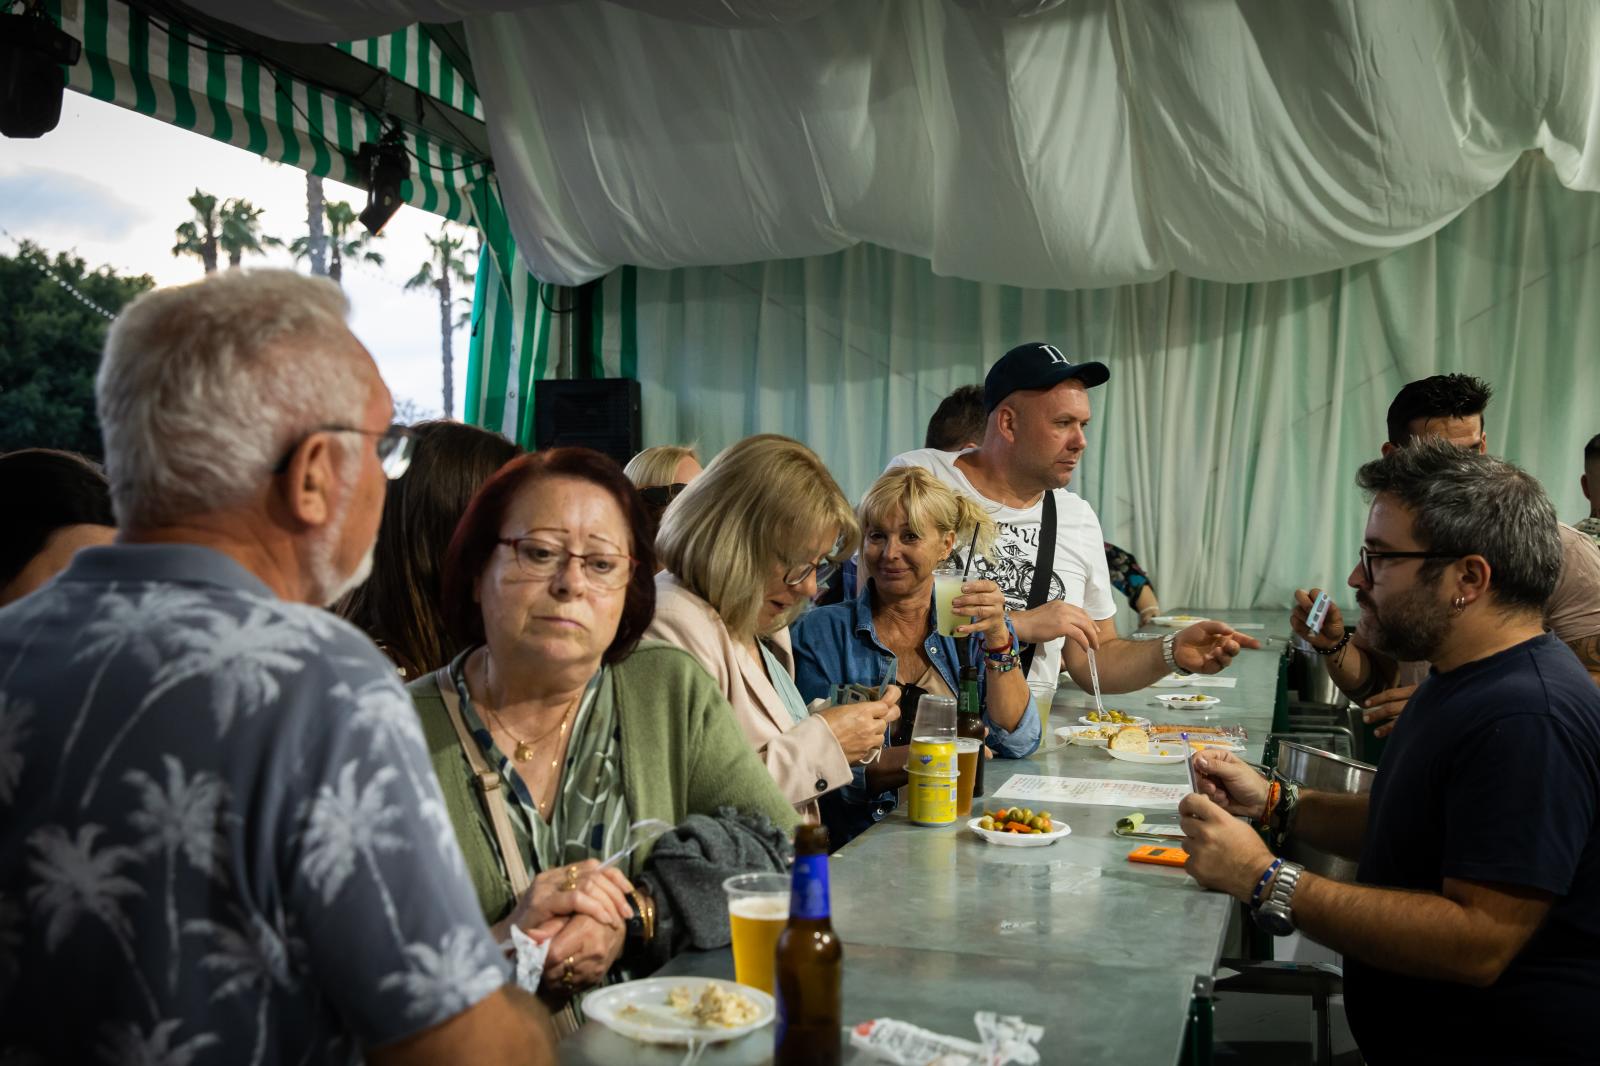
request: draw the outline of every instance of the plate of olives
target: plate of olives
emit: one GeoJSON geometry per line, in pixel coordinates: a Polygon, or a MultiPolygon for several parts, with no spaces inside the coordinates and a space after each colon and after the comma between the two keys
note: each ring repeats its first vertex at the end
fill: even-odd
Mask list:
{"type": "Polygon", "coordinates": [[[988,843],[1016,847],[1035,847],[1049,845],[1069,834],[1071,830],[1066,823],[1055,820],[1048,811],[1014,807],[984,811],[981,817],[971,818],[969,828],[988,843]]]}

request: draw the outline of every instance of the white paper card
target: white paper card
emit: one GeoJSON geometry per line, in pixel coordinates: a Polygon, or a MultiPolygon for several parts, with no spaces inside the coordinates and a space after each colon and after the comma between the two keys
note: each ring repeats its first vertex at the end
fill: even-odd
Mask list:
{"type": "Polygon", "coordinates": [[[1175,810],[1180,800],[1190,792],[1187,784],[1169,785],[1134,781],[1082,779],[1039,775],[1015,774],[989,796],[996,798],[1017,799],[1043,802],[1175,810]]]}
{"type": "Polygon", "coordinates": [[[1172,673],[1153,683],[1151,687],[1162,688],[1218,688],[1231,689],[1236,688],[1238,681],[1237,677],[1213,675],[1193,675],[1172,673]]]}

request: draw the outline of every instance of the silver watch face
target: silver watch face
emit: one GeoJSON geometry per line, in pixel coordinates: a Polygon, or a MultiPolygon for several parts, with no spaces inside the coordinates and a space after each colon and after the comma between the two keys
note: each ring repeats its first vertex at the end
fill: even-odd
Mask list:
{"type": "Polygon", "coordinates": [[[1273,936],[1286,936],[1294,931],[1294,925],[1288,909],[1279,904],[1269,902],[1262,904],[1254,914],[1256,925],[1273,936]]]}

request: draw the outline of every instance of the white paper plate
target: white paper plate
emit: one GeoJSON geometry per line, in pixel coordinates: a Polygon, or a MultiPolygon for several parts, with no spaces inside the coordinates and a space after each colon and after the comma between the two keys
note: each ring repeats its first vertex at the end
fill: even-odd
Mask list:
{"type": "Polygon", "coordinates": [[[1081,724],[1093,726],[1109,726],[1144,727],[1151,724],[1151,718],[1133,715],[1131,721],[1123,722],[1097,722],[1090,719],[1085,715],[1078,718],[1081,724]]]}
{"type": "Polygon", "coordinates": [[[1210,620],[1203,616],[1181,615],[1169,615],[1167,616],[1157,616],[1151,620],[1151,624],[1164,627],[1182,629],[1198,622],[1210,620]]]}
{"type": "Polygon", "coordinates": [[[1097,725],[1060,726],[1053,731],[1059,744],[1071,743],[1088,747],[1105,747],[1109,741],[1099,732],[1101,727],[1097,725]]]}
{"type": "Polygon", "coordinates": [[[1175,741],[1170,743],[1151,744],[1151,753],[1127,752],[1106,748],[1108,754],[1114,758],[1135,763],[1156,764],[1173,764],[1185,762],[1187,756],[1185,746],[1175,741]]]}
{"type": "Polygon", "coordinates": [[[1173,709],[1188,710],[1203,710],[1215,706],[1221,702],[1219,698],[1196,693],[1173,693],[1171,694],[1159,694],[1154,697],[1157,701],[1173,709]]]}
{"type": "Polygon", "coordinates": [[[684,976],[648,978],[602,987],[589,994],[582,1002],[583,1011],[589,1017],[628,1038],[651,1044],[686,1045],[691,1041],[707,1044],[733,1040],[771,1023],[775,1014],[774,999],[765,992],[730,981],[709,978],[684,976]],[[742,994],[755,1003],[760,1012],[755,1020],[742,1026],[728,1028],[698,1025],[667,1005],[668,993],[675,989],[687,988],[693,1001],[697,1001],[706,985],[716,985],[742,994]]]}
{"type": "Polygon", "coordinates": [[[1070,825],[1051,819],[1056,828],[1052,832],[1044,834],[1023,834],[986,830],[979,827],[980,817],[970,819],[968,826],[977,835],[989,843],[1002,846],[1019,847],[1033,847],[1046,846],[1070,834],[1070,825]]]}

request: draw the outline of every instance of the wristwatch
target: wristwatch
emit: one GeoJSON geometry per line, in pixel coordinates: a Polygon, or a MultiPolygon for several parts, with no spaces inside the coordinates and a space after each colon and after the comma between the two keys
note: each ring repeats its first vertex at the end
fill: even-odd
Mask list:
{"type": "Polygon", "coordinates": [[[1161,653],[1165,664],[1172,672],[1181,672],[1175,658],[1174,648],[1178,633],[1174,631],[1166,635],[1161,642],[1161,653]]]}
{"type": "Polygon", "coordinates": [[[1296,929],[1292,909],[1291,900],[1299,879],[1304,870],[1302,866],[1293,862],[1283,861],[1270,888],[1254,912],[1253,917],[1259,928],[1274,936],[1286,936],[1296,929]]]}

